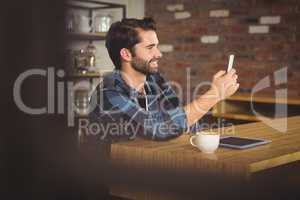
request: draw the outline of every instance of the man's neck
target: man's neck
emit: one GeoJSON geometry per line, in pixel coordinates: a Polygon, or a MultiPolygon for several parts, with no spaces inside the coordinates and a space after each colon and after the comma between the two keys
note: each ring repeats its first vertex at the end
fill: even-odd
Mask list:
{"type": "Polygon", "coordinates": [[[123,65],[122,67],[121,74],[122,77],[125,82],[131,87],[135,89],[140,92],[144,92],[144,84],[146,80],[146,75],[143,74],[135,70],[130,66],[123,65]]]}

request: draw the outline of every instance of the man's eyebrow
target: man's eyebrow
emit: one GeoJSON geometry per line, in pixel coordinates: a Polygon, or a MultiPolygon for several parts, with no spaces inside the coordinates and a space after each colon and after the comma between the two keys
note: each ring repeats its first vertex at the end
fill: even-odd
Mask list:
{"type": "Polygon", "coordinates": [[[153,44],[146,45],[146,48],[151,47],[153,47],[157,45],[153,43],[153,44]]]}
{"type": "Polygon", "coordinates": [[[150,45],[146,45],[146,47],[154,47],[156,45],[154,44],[148,44],[150,45]]]}

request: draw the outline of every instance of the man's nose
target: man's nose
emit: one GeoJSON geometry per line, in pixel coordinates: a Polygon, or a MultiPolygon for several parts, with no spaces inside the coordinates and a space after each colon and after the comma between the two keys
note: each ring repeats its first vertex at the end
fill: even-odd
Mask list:
{"type": "Polygon", "coordinates": [[[157,48],[156,55],[155,54],[156,58],[161,58],[162,56],[162,55],[161,51],[157,48]]]}

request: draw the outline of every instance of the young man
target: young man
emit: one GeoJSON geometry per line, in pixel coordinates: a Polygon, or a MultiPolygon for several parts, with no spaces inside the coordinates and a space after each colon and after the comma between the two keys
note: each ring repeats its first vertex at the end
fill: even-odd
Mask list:
{"type": "Polygon", "coordinates": [[[106,45],[109,55],[115,66],[115,70],[111,76],[104,78],[103,87],[96,90],[92,98],[92,104],[98,103],[90,114],[90,122],[92,122],[100,124],[95,131],[100,134],[103,139],[114,138],[133,138],[137,135],[149,137],[153,139],[162,140],[172,138],[189,131],[194,131],[199,128],[196,122],[201,118],[218,102],[236,92],[239,86],[237,83],[237,76],[234,69],[227,73],[224,71],[220,71],[214,75],[211,87],[206,93],[198,97],[189,104],[182,106],[170,85],[160,76],[158,62],[162,55],[158,48],[159,42],[156,33],[155,22],[150,18],[145,18],[141,20],[137,19],[124,19],[120,22],[112,24],[106,38],[106,45]]]}

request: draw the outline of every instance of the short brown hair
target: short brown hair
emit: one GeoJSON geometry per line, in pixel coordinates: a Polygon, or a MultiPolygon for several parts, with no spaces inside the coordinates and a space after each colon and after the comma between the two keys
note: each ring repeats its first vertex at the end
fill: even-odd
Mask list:
{"type": "Polygon", "coordinates": [[[156,31],[156,27],[155,22],[152,18],[137,19],[131,18],[125,18],[121,20],[123,21],[119,21],[112,24],[107,34],[106,39],[105,45],[108,51],[110,57],[116,69],[120,69],[121,68],[121,64],[120,51],[123,47],[129,49],[134,55],[134,48],[133,50],[134,45],[140,42],[141,42],[137,29],[139,28],[143,30],[151,30],[156,31]]]}

